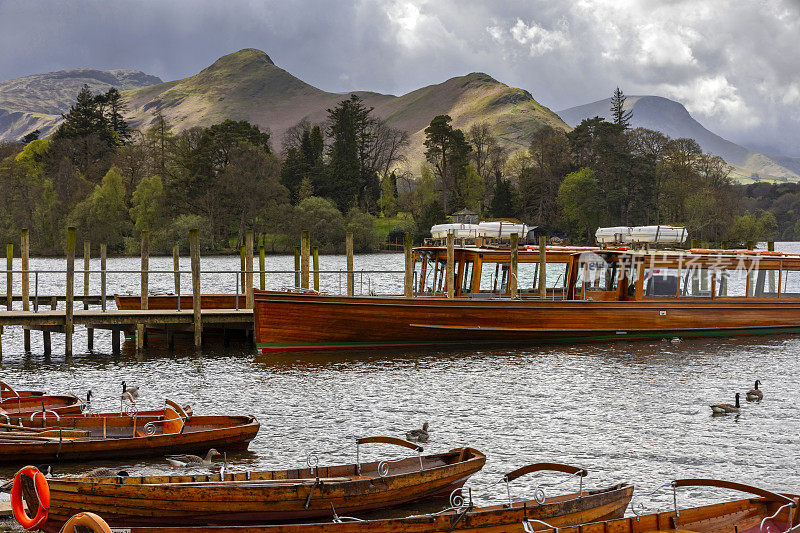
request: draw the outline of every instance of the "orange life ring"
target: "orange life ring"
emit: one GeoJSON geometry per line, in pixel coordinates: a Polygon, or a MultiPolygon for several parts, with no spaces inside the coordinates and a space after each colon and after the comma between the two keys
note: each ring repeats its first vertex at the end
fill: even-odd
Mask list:
{"type": "Polygon", "coordinates": [[[13,513],[15,518],[22,527],[26,530],[36,529],[43,525],[47,519],[50,506],[50,493],[48,484],[45,475],[34,466],[26,466],[18,471],[15,475],[11,493],[11,501],[13,513]],[[39,504],[36,515],[32,518],[28,516],[23,506],[23,501],[21,481],[21,477],[23,474],[33,479],[34,487],[39,504]]]}
{"type": "Polygon", "coordinates": [[[99,516],[90,512],[81,512],[71,517],[64,525],[61,530],[61,533],[75,533],[77,527],[86,527],[97,533],[112,533],[112,531],[107,523],[99,516]]]}

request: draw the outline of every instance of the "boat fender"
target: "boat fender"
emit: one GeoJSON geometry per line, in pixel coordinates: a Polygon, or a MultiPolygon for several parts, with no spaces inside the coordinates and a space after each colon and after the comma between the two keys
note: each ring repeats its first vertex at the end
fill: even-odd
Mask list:
{"type": "Polygon", "coordinates": [[[85,527],[96,533],[112,533],[112,531],[107,523],[99,516],[90,512],[81,512],[71,517],[64,525],[61,530],[61,533],[76,533],[77,527],[85,527]]]}
{"type": "Polygon", "coordinates": [[[11,493],[11,501],[14,517],[25,530],[37,529],[45,523],[48,516],[50,505],[50,490],[45,475],[34,466],[26,466],[18,471],[15,475],[11,493]],[[39,504],[36,515],[32,518],[28,516],[23,506],[22,483],[21,478],[23,474],[33,479],[34,487],[39,504]]]}

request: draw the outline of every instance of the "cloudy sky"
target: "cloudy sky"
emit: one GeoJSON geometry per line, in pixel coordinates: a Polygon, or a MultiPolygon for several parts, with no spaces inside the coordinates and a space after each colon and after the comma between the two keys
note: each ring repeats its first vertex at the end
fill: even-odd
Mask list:
{"type": "Polygon", "coordinates": [[[483,71],[506,83],[529,90],[537,100],[555,111],[607,97],[618,84],[626,94],[655,94],[679,100],[707,127],[736,142],[773,148],[800,158],[800,0],[522,0],[518,1],[370,0],[343,2],[328,0],[224,1],[0,0],[0,79],[74,67],[135,68],[168,80],[192,75],[225,54],[248,46],[266,51],[276,64],[308,82],[328,91],[369,90],[399,94],[467,72],[483,71]]]}

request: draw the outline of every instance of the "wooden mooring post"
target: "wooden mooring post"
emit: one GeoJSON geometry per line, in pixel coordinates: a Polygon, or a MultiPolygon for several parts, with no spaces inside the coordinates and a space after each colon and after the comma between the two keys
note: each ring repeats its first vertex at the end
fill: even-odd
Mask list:
{"type": "Polygon", "coordinates": [[[354,296],[354,276],[353,247],[354,249],[353,240],[353,232],[346,232],[346,248],[347,290],[347,296],[354,296]]]}
{"type": "Polygon", "coordinates": [[[454,233],[448,231],[446,239],[447,250],[446,277],[446,282],[447,298],[454,298],[455,294],[454,282],[455,278],[454,240],[454,233]]]}
{"type": "Polygon", "coordinates": [[[301,288],[305,289],[309,289],[309,273],[310,251],[310,234],[308,230],[302,230],[301,233],[300,249],[301,253],[301,271],[300,284],[301,288]]]}
{"type": "Polygon", "coordinates": [[[175,245],[173,248],[173,259],[174,281],[174,294],[179,295],[180,293],[180,265],[179,246],[175,245]]]}
{"type": "Polygon", "coordinates": [[[240,248],[240,286],[238,290],[240,294],[245,294],[246,290],[246,279],[245,275],[246,267],[246,249],[243,244],[240,248]]]}
{"type": "Polygon", "coordinates": [[[413,246],[410,232],[406,232],[404,238],[404,295],[407,299],[413,297],[413,246]]]}
{"type": "MultiPolygon", "coordinates": [[[[88,311],[89,307],[88,298],[89,294],[90,276],[89,269],[90,271],[91,244],[89,240],[84,240],[84,259],[83,268],[84,272],[83,279],[83,295],[84,293],[83,309],[88,311]]],[[[94,329],[92,328],[87,328],[87,347],[89,351],[93,351],[94,329]]]]}
{"type": "Polygon", "coordinates": [[[248,230],[245,234],[246,269],[245,280],[245,305],[247,309],[252,309],[254,305],[253,280],[253,274],[254,266],[253,262],[254,234],[252,230],[248,230]]]}
{"type": "MultiPolygon", "coordinates": [[[[141,309],[146,311],[149,307],[149,271],[149,230],[142,230],[141,235],[141,286],[140,295],[141,309]]],[[[137,329],[136,344],[137,350],[146,345],[146,329],[144,324],[138,324],[137,329]]]]}
{"type": "Polygon", "coordinates": [[[300,247],[294,247],[294,268],[295,276],[294,284],[295,288],[300,288],[300,261],[301,263],[300,254],[300,247]]]}
{"type": "MultiPolygon", "coordinates": [[[[21,233],[21,268],[22,272],[21,279],[22,307],[23,311],[30,311],[29,296],[29,230],[24,228],[21,233]]],[[[30,330],[26,328],[23,331],[24,352],[30,352],[31,347],[30,338],[30,330]]]]}
{"type": "Polygon", "coordinates": [[[510,294],[511,298],[518,298],[518,278],[517,276],[518,268],[519,236],[516,232],[510,235],[510,251],[509,274],[509,278],[510,294]]]}
{"type": "Polygon", "coordinates": [[[539,236],[539,295],[542,300],[546,299],[547,295],[546,272],[546,248],[547,240],[545,236],[539,236]]]}
{"type": "Polygon", "coordinates": [[[13,310],[13,276],[12,272],[13,268],[13,244],[9,242],[6,246],[6,262],[7,272],[6,276],[7,294],[7,310],[13,310]]]}
{"type": "Polygon", "coordinates": [[[265,247],[263,243],[259,247],[259,270],[260,282],[259,286],[261,290],[265,290],[266,285],[265,266],[265,247]]]}
{"type": "MultiPolygon", "coordinates": [[[[100,244],[100,253],[101,299],[102,312],[106,312],[106,298],[107,254],[107,244],[100,244]]],[[[121,346],[120,335],[123,333],[118,329],[110,329],[111,336],[112,354],[119,354],[121,351],[121,346]]]]}
{"type": "Polygon", "coordinates": [[[76,241],[76,229],[73,225],[67,228],[66,257],[67,262],[66,275],[66,293],[65,326],[64,330],[65,334],[65,355],[69,357],[73,355],[73,332],[74,296],[74,269],[76,241]]]}
{"type": "Polygon", "coordinates": [[[194,229],[190,231],[190,249],[191,265],[192,285],[193,307],[194,343],[195,348],[199,350],[202,345],[202,322],[200,292],[200,258],[198,236],[198,230],[194,229]]]}
{"type": "Polygon", "coordinates": [[[313,279],[313,285],[315,291],[319,292],[320,288],[319,261],[319,250],[317,246],[312,249],[313,265],[313,272],[314,270],[313,279]]]}

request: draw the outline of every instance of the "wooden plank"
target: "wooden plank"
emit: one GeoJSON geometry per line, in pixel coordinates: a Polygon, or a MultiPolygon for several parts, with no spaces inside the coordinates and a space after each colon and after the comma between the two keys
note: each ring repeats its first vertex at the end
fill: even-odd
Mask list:
{"type": "Polygon", "coordinates": [[[247,230],[245,233],[245,256],[246,261],[245,288],[245,307],[252,310],[254,301],[253,296],[253,275],[254,265],[253,260],[254,234],[252,230],[247,230]]]}
{"type": "Polygon", "coordinates": [[[354,279],[353,244],[353,232],[346,232],[346,254],[347,284],[347,296],[354,296],[354,279]]]}
{"type": "Polygon", "coordinates": [[[7,294],[7,301],[6,306],[9,311],[13,309],[13,272],[12,274],[13,266],[13,243],[8,243],[6,246],[6,268],[7,272],[6,276],[7,294]]]}
{"type": "Polygon", "coordinates": [[[510,295],[512,299],[518,298],[518,278],[517,274],[518,270],[519,254],[519,235],[513,232],[510,236],[510,252],[509,275],[510,295]]]}
{"type": "Polygon", "coordinates": [[[74,329],[73,325],[74,303],[73,297],[74,295],[74,267],[76,239],[76,229],[73,225],[67,228],[67,235],[66,252],[67,256],[66,293],[65,320],[64,318],[65,336],[65,355],[71,356],[73,352],[73,333],[74,329]]]}
{"type": "Polygon", "coordinates": [[[410,232],[406,232],[404,236],[404,296],[410,299],[413,295],[413,270],[414,266],[413,255],[413,245],[410,232]]]}
{"type": "Polygon", "coordinates": [[[200,349],[202,345],[202,320],[200,294],[200,258],[198,236],[198,230],[193,228],[190,232],[190,248],[192,281],[193,312],[194,335],[194,345],[196,349],[200,349]]]}

